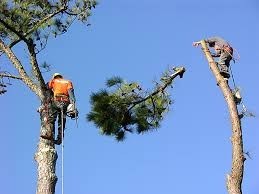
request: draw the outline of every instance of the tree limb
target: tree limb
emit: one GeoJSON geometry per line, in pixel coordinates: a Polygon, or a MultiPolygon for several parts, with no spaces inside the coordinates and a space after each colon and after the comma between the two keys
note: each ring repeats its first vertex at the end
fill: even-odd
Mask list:
{"type": "Polygon", "coordinates": [[[4,44],[4,43],[0,38],[0,47],[10,60],[14,66],[18,71],[20,75],[23,82],[34,92],[42,99],[44,98],[44,96],[41,91],[39,87],[32,81],[26,72],[21,63],[10,48],[4,44]]]}
{"type": "Polygon", "coordinates": [[[32,33],[39,28],[39,26],[43,24],[50,19],[56,15],[67,9],[67,7],[66,6],[62,6],[60,9],[44,18],[36,23],[32,29],[25,33],[18,32],[17,30],[1,19],[0,20],[1,23],[8,29],[14,33],[20,38],[13,42],[9,45],[9,48],[13,47],[13,46],[22,40],[26,43],[29,51],[31,60],[30,60],[32,67],[33,72],[38,81],[39,81],[41,88],[43,88],[45,87],[45,83],[39,68],[36,56],[34,43],[33,43],[32,39],[28,39],[25,37],[32,33]]]}
{"type": "MultiPolygon", "coordinates": [[[[58,14],[66,10],[67,8],[67,6],[63,6],[55,12],[46,16],[46,17],[41,20],[37,21],[33,26],[33,28],[26,32],[23,36],[26,37],[32,33],[36,30],[43,24],[58,14]]],[[[18,39],[16,40],[11,43],[10,42],[9,48],[11,48],[22,40],[23,39],[18,39]]]]}
{"type": "Polygon", "coordinates": [[[66,11],[65,12],[65,13],[71,16],[77,16],[79,14],[77,13],[73,13],[66,11]]]}
{"type": "Polygon", "coordinates": [[[45,88],[45,82],[42,75],[41,71],[40,71],[36,56],[35,50],[35,46],[32,39],[30,39],[30,40],[26,42],[29,52],[30,56],[30,62],[32,66],[32,69],[33,73],[39,82],[39,83],[41,87],[41,88],[45,88]]]}
{"type": "Polygon", "coordinates": [[[156,90],[145,98],[142,99],[135,102],[134,103],[129,109],[128,111],[129,111],[138,104],[139,104],[145,101],[150,98],[151,98],[160,92],[164,90],[166,89],[164,88],[167,88],[178,75],[179,75],[181,79],[185,71],[185,68],[183,67],[177,67],[179,68],[174,68],[175,72],[171,75],[170,76],[166,83],[161,87],[156,90]]]}
{"type": "Polygon", "coordinates": [[[0,73],[0,78],[5,78],[3,77],[15,79],[22,80],[22,78],[18,76],[13,75],[5,73],[0,73]]]}
{"type": "Polygon", "coordinates": [[[20,32],[19,32],[13,27],[4,21],[0,18],[0,23],[2,23],[6,28],[14,33],[18,36],[20,40],[22,40],[26,42],[27,40],[25,36],[20,32]]]}

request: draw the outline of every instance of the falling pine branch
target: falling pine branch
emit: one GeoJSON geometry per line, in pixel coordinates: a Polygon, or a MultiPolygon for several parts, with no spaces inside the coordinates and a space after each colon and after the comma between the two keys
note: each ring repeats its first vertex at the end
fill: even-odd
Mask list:
{"type": "Polygon", "coordinates": [[[108,79],[106,83],[107,89],[103,89],[91,95],[90,102],[92,106],[91,110],[87,115],[87,120],[94,123],[100,130],[103,135],[114,136],[119,141],[124,140],[127,132],[131,133],[135,132],[139,134],[158,128],[165,114],[169,110],[169,106],[173,103],[167,90],[172,84],[173,80],[179,75],[181,79],[186,69],[182,67],[178,67],[173,69],[174,72],[168,71],[161,77],[161,82],[156,84],[156,86],[152,92],[148,92],[143,90],[137,82],[129,83],[125,82],[121,77],[115,77],[108,79]]]}

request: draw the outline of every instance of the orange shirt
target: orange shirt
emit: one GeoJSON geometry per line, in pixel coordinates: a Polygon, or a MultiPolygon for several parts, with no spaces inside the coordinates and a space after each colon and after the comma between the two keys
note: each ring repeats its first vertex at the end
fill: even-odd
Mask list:
{"type": "Polygon", "coordinates": [[[49,83],[49,88],[53,90],[54,96],[55,96],[59,94],[61,95],[62,94],[68,96],[68,90],[72,88],[73,88],[72,82],[68,80],[66,80],[62,78],[58,78],[51,80],[49,83]]]}

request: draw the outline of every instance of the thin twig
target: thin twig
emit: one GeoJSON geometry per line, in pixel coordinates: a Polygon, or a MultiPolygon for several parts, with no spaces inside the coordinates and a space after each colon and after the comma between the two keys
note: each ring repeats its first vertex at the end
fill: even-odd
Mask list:
{"type": "Polygon", "coordinates": [[[0,73],[0,78],[5,78],[3,77],[15,79],[22,80],[22,78],[18,76],[13,75],[5,73],[0,73]]]}

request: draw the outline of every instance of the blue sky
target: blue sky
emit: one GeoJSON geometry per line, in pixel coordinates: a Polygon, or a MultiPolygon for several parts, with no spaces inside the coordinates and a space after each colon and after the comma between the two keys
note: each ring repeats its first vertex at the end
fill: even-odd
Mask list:
{"type": "MultiPolygon", "coordinates": [[[[78,126],[72,120],[68,121],[65,137],[64,189],[65,193],[88,194],[170,194],[174,193],[183,194],[211,194],[226,193],[226,175],[231,169],[231,128],[228,111],[223,97],[208,66],[207,62],[200,49],[192,47],[192,42],[212,36],[218,35],[228,40],[242,57],[232,67],[236,83],[242,90],[244,104],[258,117],[252,118],[244,118],[242,122],[245,151],[249,151],[252,158],[246,161],[243,185],[243,193],[258,194],[259,164],[258,118],[259,111],[258,74],[259,70],[258,61],[259,27],[258,23],[259,13],[259,3],[255,0],[242,1],[238,0],[199,1],[177,0],[127,0],[119,1],[101,1],[90,20],[92,25],[88,27],[75,23],[68,33],[60,37],[51,39],[46,49],[39,54],[39,61],[52,64],[52,71],[43,75],[48,81],[54,72],[60,72],[67,78],[73,81],[80,114],[78,126]],[[174,103],[165,118],[159,130],[142,135],[128,135],[125,142],[119,143],[112,138],[101,136],[93,124],[86,122],[85,116],[90,110],[89,95],[105,86],[105,80],[111,76],[118,75],[129,81],[138,81],[143,88],[151,89],[155,80],[170,66],[184,65],[187,71],[183,79],[176,79],[174,88],[170,89],[174,103]]],[[[0,97],[2,111],[0,112],[2,137],[0,143],[1,151],[0,170],[1,194],[26,194],[35,192],[37,175],[34,157],[39,137],[40,121],[36,110],[39,105],[38,98],[21,83],[13,81],[6,94],[0,97]]],[[[59,147],[58,152],[57,175],[61,176],[61,152],[59,147]]],[[[11,72],[15,72],[4,58],[0,67],[11,72]]],[[[25,52],[18,47],[15,50],[20,57],[25,58],[25,52]]],[[[56,188],[57,193],[61,193],[61,180],[59,179],[56,188]]]]}

